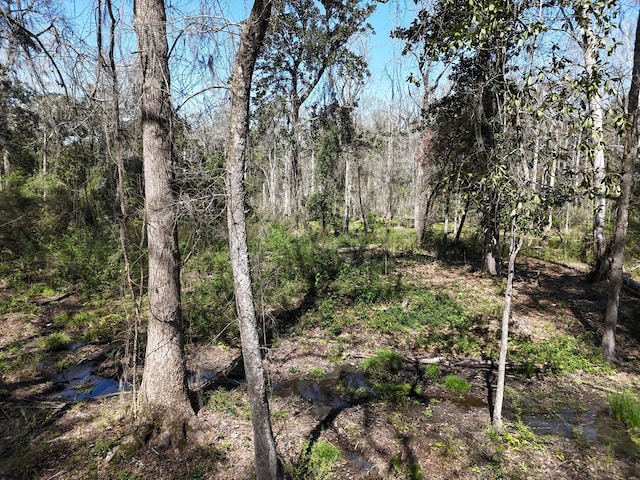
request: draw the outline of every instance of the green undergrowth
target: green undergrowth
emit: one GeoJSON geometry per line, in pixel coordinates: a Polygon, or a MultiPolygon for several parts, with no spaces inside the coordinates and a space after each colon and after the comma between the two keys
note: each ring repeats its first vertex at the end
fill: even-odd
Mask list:
{"type": "Polygon", "coordinates": [[[524,245],[520,254],[523,257],[530,257],[552,262],[568,262],[573,261],[582,262],[587,261],[583,233],[578,231],[567,233],[559,233],[556,229],[543,238],[533,237],[528,238],[524,245]]]}
{"type": "Polygon", "coordinates": [[[303,449],[303,453],[298,461],[292,464],[288,464],[284,466],[285,479],[290,480],[330,480],[336,477],[334,471],[336,465],[342,458],[342,454],[341,450],[330,442],[325,440],[319,440],[310,446],[307,442],[303,449]]]}
{"type": "Polygon", "coordinates": [[[613,394],[609,395],[609,400],[611,408],[611,412],[613,417],[623,422],[628,428],[633,430],[638,438],[640,438],[640,396],[635,393],[627,391],[627,392],[613,394]]]}
{"type": "Polygon", "coordinates": [[[365,373],[371,378],[375,380],[380,379],[387,378],[391,375],[397,373],[402,367],[403,358],[394,350],[387,348],[377,350],[375,355],[362,361],[360,366],[365,373]]]}
{"type": "Polygon", "coordinates": [[[212,246],[207,250],[194,256],[182,272],[182,303],[186,337],[190,342],[207,341],[214,339],[219,342],[233,344],[239,340],[239,333],[235,315],[235,307],[233,293],[233,280],[229,257],[228,249],[226,245],[217,247],[212,246]]]}
{"type": "Polygon", "coordinates": [[[571,372],[579,370],[587,372],[593,372],[598,371],[609,372],[612,368],[604,363],[600,352],[591,334],[585,334],[575,337],[568,334],[556,336],[548,340],[535,342],[527,339],[519,339],[515,337],[511,340],[509,356],[512,361],[520,362],[532,373],[539,369],[548,370],[555,373],[571,372]]]}
{"type": "Polygon", "coordinates": [[[133,306],[128,304],[126,299],[120,303],[97,298],[83,303],[80,309],[74,313],[66,312],[56,315],[53,322],[58,328],[62,328],[67,332],[72,333],[84,342],[89,343],[95,342],[106,343],[124,335],[130,323],[135,320],[126,312],[133,313],[133,306]]]}
{"type": "Polygon", "coordinates": [[[454,374],[450,374],[445,377],[444,382],[445,388],[451,392],[460,394],[469,392],[471,388],[469,382],[462,378],[454,374]]]}
{"type": "Polygon", "coordinates": [[[53,352],[66,350],[72,345],[73,341],[72,337],[66,332],[54,332],[44,338],[43,343],[44,349],[53,352]]]}

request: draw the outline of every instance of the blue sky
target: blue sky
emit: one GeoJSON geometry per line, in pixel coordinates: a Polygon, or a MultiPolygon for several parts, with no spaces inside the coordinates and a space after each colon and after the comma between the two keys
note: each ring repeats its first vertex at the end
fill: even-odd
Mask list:
{"type": "MultiPolygon", "coordinates": [[[[413,0],[390,0],[385,3],[379,3],[370,20],[376,34],[369,36],[367,56],[371,75],[366,89],[370,94],[390,101],[392,96],[396,96],[398,88],[406,90],[405,80],[411,71],[416,71],[416,67],[411,58],[401,56],[403,42],[390,38],[390,32],[399,26],[406,26],[415,18],[416,6],[413,0]]],[[[222,6],[227,6],[234,20],[239,21],[246,17],[253,2],[246,0],[229,0],[220,2],[222,6]]]]}
{"type": "MultiPolygon", "coordinates": [[[[405,81],[410,71],[415,72],[416,68],[412,58],[401,56],[403,42],[390,38],[390,32],[396,27],[409,24],[414,17],[416,7],[413,0],[390,0],[386,3],[378,4],[377,8],[370,20],[375,32],[367,38],[365,51],[371,74],[366,86],[365,94],[368,98],[384,103],[397,100],[399,88],[405,93],[409,87],[405,81]]],[[[66,13],[75,18],[74,22],[85,41],[95,46],[95,17],[96,1],[78,0],[66,0],[66,13]]],[[[246,17],[253,2],[252,0],[218,0],[214,8],[233,21],[240,22],[246,17]]],[[[131,20],[133,0],[114,0],[114,6],[124,14],[126,27],[124,31],[125,38],[122,53],[124,57],[136,50],[131,20]]],[[[201,0],[165,0],[168,9],[174,7],[184,12],[199,12],[201,0]]],[[[182,70],[178,67],[172,78],[177,89],[183,73],[188,75],[189,69],[182,70]]],[[[186,90],[195,89],[206,79],[191,79],[191,87],[185,85],[186,90]]],[[[221,65],[217,70],[220,80],[224,81],[225,73],[225,66],[221,65]]],[[[179,94],[175,100],[179,102],[179,94]]]]}

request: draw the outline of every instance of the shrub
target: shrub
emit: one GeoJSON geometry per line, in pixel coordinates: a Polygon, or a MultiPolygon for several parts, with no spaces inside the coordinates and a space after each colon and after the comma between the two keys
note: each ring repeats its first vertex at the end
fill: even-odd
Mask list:
{"type": "Polygon", "coordinates": [[[554,338],[543,342],[521,341],[515,339],[512,343],[512,358],[524,363],[541,364],[555,372],[569,372],[579,370],[590,372],[598,368],[608,368],[603,364],[600,352],[590,334],[585,334],[577,337],[567,335],[554,338]]]}

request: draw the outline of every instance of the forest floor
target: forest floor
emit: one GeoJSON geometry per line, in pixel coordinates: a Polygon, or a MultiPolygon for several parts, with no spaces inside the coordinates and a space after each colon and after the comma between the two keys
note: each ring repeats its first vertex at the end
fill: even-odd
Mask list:
{"type": "MultiPolygon", "coordinates": [[[[446,264],[424,256],[393,259],[393,280],[427,291],[444,293],[474,315],[472,346],[447,344],[447,331],[439,344],[428,341],[429,331],[371,323],[393,307],[385,303],[326,303],[326,299],[306,298],[272,342],[265,359],[272,388],[271,409],[277,448],[290,478],[329,479],[526,479],[640,479],[640,448],[623,423],[610,417],[609,393],[640,388],[640,300],[623,294],[618,337],[619,362],[611,369],[597,362],[573,366],[575,349],[598,349],[607,285],[586,283],[583,266],[524,259],[518,263],[513,307],[512,338],[522,354],[526,345],[554,345],[555,351],[547,353],[553,364],[514,361],[508,375],[504,415],[506,432],[497,436],[490,427],[496,372],[489,360],[466,354],[479,349],[496,354],[504,283],[482,275],[468,264],[446,264]],[[329,305],[337,311],[329,315],[322,309],[329,305]],[[559,345],[557,338],[570,339],[559,345]]],[[[200,444],[181,451],[125,447],[132,429],[132,393],[112,394],[125,344],[121,341],[77,343],[55,352],[41,352],[44,339],[59,329],[56,317],[79,310],[81,300],[72,294],[63,298],[52,296],[31,297],[27,312],[20,306],[2,315],[0,403],[0,479],[254,479],[250,413],[241,371],[229,367],[240,358],[238,348],[214,344],[188,345],[188,364],[192,385],[206,384],[198,414],[206,434],[200,444]],[[84,388],[88,396],[102,380],[105,394],[80,400],[84,388]],[[75,375],[86,384],[69,389],[75,375]]],[[[409,296],[393,308],[411,313],[414,297],[409,296]]],[[[0,295],[8,303],[13,292],[5,287],[0,295]]]]}

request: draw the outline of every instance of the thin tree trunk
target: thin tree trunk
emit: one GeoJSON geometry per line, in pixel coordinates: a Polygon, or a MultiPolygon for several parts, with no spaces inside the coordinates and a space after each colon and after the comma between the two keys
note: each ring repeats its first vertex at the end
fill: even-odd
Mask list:
{"type": "MultiPolygon", "coordinates": [[[[291,122],[291,150],[289,154],[288,162],[285,168],[285,179],[286,183],[285,192],[285,215],[290,216],[300,211],[301,205],[301,188],[300,155],[301,142],[300,135],[300,117],[299,119],[301,105],[299,99],[293,98],[291,102],[290,120],[291,122]]],[[[298,89],[294,84],[293,90],[294,92],[298,89]]]]}
{"type": "Polygon", "coordinates": [[[513,218],[511,228],[510,250],[509,257],[507,281],[501,328],[501,334],[500,349],[498,369],[498,377],[494,407],[492,419],[493,428],[498,432],[503,432],[502,411],[505,385],[506,365],[507,350],[508,346],[509,324],[511,313],[511,303],[513,291],[513,284],[515,272],[515,261],[518,253],[523,243],[523,237],[516,239],[517,232],[516,219],[513,218]]]}
{"type": "Polygon", "coordinates": [[[625,137],[622,170],[621,189],[614,232],[612,240],[611,256],[612,260],[611,265],[605,323],[602,345],[604,359],[608,362],[613,362],[615,358],[615,332],[617,323],[620,291],[623,283],[623,271],[630,202],[635,166],[635,162],[638,157],[638,112],[640,85],[640,13],[637,22],[634,49],[634,61],[629,95],[627,128],[625,137]]]}
{"type": "MultiPolygon", "coordinates": [[[[131,337],[131,344],[127,342],[125,354],[125,359],[133,371],[131,377],[135,392],[135,380],[137,376],[138,339],[137,338],[138,326],[141,322],[142,315],[139,303],[136,299],[136,294],[132,274],[131,264],[128,253],[127,224],[129,214],[126,193],[126,170],[124,161],[122,131],[120,117],[120,93],[118,85],[118,78],[115,60],[115,38],[117,21],[114,14],[112,0],[105,0],[105,7],[110,21],[109,30],[108,67],[110,72],[111,101],[107,104],[112,106],[113,110],[109,112],[108,105],[103,113],[104,117],[105,142],[108,157],[115,163],[117,171],[117,183],[116,190],[119,213],[118,218],[120,247],[122,252],[124,267],[124,280],[134,308],[135,317],[130,327],[131,337]],[[113,125],[108,121],[113,119],[113,125]]],[[[99,17],[102,18],[102,9],[101,2],[98,2],[99,17]]],[[[97,29],[99,38],[98,44],[101,44],[101,27],[97,29]]],[[[102,68],[102,63],[100,58],[99,68],[102,68]]],[[[98,24],[100,27],[102,21],[98,19],[98,24]]]]}
{"type": "Polygon", "coordinates": [[[344,180],[345,184],[344,189],[344,205],[343,228],[343,233],[347,234],[349,232],[351,212],[351,154],[350,150],[345,153],[345,176],[344,180]]]}
{"type": "MultiPolygon", "coordinates": [[[[557,155],[554,155],[552,162],[549,181],[549,187],[552,192],[555,187],[556,174],[557,166],[558,158],[557,160],[557,155]]],[[[548,212],[547,224],[544,230],[547,232],[551,230],[553,226],[553,207],[549,207],[548,212]]]]}
{"type": "Polygon", "coordinates": [[[494,192],[491,196],[491,204],[484,213],[484,217],[482,223],[484,232],[482,266],[482,271],[493,276],[497,276],[500,268],[499,241],[499,223],[497,217],[498,201],[499,195],[494,192]]]}
{"type": "Polygon", "coordinates": [[[138,399],[140,415],[145,423],[160,431],[159,444],[164,446],[184,444],[196,425],[195,413],[189,400],[185,366],[180,301],[180,257],[177,238],[177,204],[171,187],[173,178],[171,121],[173,113],[171,104],[164,0],[138,0],[134,11],[142,78],[141,99],[143,156],[145,187],[145,208],[147,224],[149,274],[148,281],[149,316],[145,365],[138,399]]]}
{"type": "Polygon", "coordinates": [[[233,272],[237,312],[239,319],[243,358],[248,388],[254,438],[256,478],[260,480],[269,480],[282,478],[282,468],[278,459],[271,425],[266,381],[260,348],[252,286],[246,227],[244,178],[245,154],[249,129],[249,100],[254,66],[268,26],[272,5],[271,0],[255,0],[249,19],[244,22],[238,51],[232,74],[230,122],[227,152],[227,215],[229,234],[230,254],[233,272]]]}
{"type": "Polygon", "coordinates": [[[366,208],[363,200],[362,183],[362,168],[359,161],[356,168],[357,178],[358,196],[358,200],[361,218],[362,218],[364,231],[365,233],[369,232],[368,216],[368,212],[366,208]]]}
{"type": "Polygon", "coordinates": [[[465,222],[471,199],[471,198],[472,197],[468,196],[465,202],[465,205],[463,210],[462,213],[459,224],[456,228],[457,228],[456,234],[454,242],[454,246],[459,244],[461,234],[464,227],[465,222]]]}
{"type": "Polygon", "coordinates": [[[387,184],[386,186],[385,213],[385,217],[388,222],[393,218],[393,169],[394,165],[393,138],[393,131],[391,117],[391,107],[389,107],[388,124],[388,137],[387,152],[386,175],[386,179],[387,184]]]}

